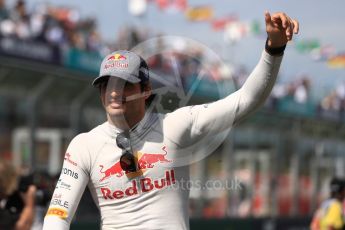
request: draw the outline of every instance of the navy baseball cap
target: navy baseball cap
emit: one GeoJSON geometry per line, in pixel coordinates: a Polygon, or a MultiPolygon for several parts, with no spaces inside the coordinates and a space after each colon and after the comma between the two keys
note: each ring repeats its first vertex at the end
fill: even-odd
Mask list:
{"type": "Polygon", "coordinates": [[[142,57],[135,53],[130,51],[124,50],[120,50],[112,53],[106,56],[103,60],[101,64],[99,76],[93,80],[92,85],[96,86],[106,77],[112,76],[117,77],[129,82],[134,83],[145,82],[149,80],[149,71],[148,66],[146,62],[142,57]]]}

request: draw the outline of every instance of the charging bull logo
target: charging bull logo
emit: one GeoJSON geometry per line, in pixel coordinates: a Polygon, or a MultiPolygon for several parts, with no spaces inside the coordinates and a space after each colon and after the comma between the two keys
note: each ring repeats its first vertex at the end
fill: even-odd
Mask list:
{"type": "Polygon", "coordinates": [[[120,162],[116,162],[114,165],[104,171],[102,171],[104,166],[102,165],[100,165],[101,169],[100,170],[101,173],[104,173],[104,176],[101,180],[100,178],[100,182],[101,182],[109,177],[113,175],[117,175],[115,176],[120,177],[124,175],[124,173],[121,167],[120,162]]]}
{"type": "Polygon", "coordinates": [[[127,58],[123,55],[119,54],[115,54],[111,56],[107,59],[108,61],[113,60],[126,60],[127,58]]]}
{"type": "Polygon", "coordinates": [[[165,152],[163,153],[142,153],[138,152],[138,157],[134,157],[138,168],[138,172],[129,172],[125,171],[122,169],[119,161],[112,165],[110,168],[103,170],[104,166],[100,164],[100,173],[104,174],[100,181],[101,182],[115,174],[116,177],[121,177],[126,174],[133,174],[133,177],[140,175],[142,175],[143,171],[149,168],[154,168],[157,164],[158,163],[168,163],[172,161],[166,158],[167,153],[166,149],[166,145],[161,149],[165,152]]]}
{"type": "Polygon", "coordinates": [[[171,162],[171,160],[166,159],[167,152],[166,150],[166,146],[165,146],[161,149],[166,153],[164,154],[152,154],[146,153],[142,154],[142,155],[138,161],[138,165],[139,169],[153,168],[155,164],[159,162],[162,163],[171,162]]]}

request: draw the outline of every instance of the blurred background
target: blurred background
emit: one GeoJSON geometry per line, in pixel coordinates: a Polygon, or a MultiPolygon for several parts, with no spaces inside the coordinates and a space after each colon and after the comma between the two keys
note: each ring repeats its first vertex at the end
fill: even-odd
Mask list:
{"type": "MultiPolygon", "coordinates": [[[[345,52],[344,1],[338,0],[328,1],[266,0],[254,3],[248,0],[199,0],[120,0],[115,1],[51,0],[0,0],[0,160],[9,160],[26,175],[33,175],[33,181],[40,189],[50,192],[54,187],[60,172],[65,151],[71,139],[78,133],[87,131],[106,120],[99,98],[98,91],[90,86],[93,77],[98,74],[101,59],[109,52],[120,49],[131,49],[138,45],[156,76],[152,84],[157,88],[164,86],[165,91],[159,95],[156,111],[167,113],[181,106],[210,102],[234,91],[242,85],[258,61],[265,44],[264,10],[272,12],[283,11],[300,21],[300,32],[287,47],[278,80],[265,106],[244,122],[232,129],[228,136],[213,154],[191,166],[191,177],[202,181],[236,179],[240,180],[242,189],[221,189],[209,191],[191,188],[190,199],[191,229],[208,229],[215,226],[220,229],[307,229],[312,215],[320,203],[329,196],[328,184],[333,176],[345,177],[345,52]],[[139,44],[153,38],[143,50],[139,44]],[[216,54],[220,59],[216,60],[210,53],[216,54]]],[[[85,192],[71,229],[98,229],[99,215],[88,192],[85,192]]],[[[44,215],[47,203],[42,199],[38,215],[44,215]]]]}

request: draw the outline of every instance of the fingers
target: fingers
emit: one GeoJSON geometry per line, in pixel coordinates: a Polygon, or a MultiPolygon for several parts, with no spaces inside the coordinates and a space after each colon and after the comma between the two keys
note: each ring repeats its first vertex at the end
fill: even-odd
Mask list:
{"type": "Polygon", "coordinates": [[[296,35],[299,31],[299,22],[296,20],[292,20],[294,27],[293,33],[294,32],[296,35]]]}
{"type": "Polygon", "coordinates": [[[286,16],[287,20],[286,35],[288,39],[289,40],[293,39],[292,38],[294,28],[294,24],[292,22],[291,18],[288,16],[286,16]]]}
{"type": "Polygon", "coordinates": [[[278,12],[280,13],[276,13],[272,15],[272,21],[273,21],[279,24],[281,21],[281,24],[282,25],[279,25],[285,29],[289,26],[288,21],[287,15],[284,13],[278,12]]]}
{"type": "MultiPolygon", "coordinates": [[[[282,12],[277,12],[279,13],[276,13],[271,16],[271,20],[273,21],[276,26],[280,27],[285,30],[286,38],[289,40],[291,40],[294,33],[298,33],[299,29],[299,25],[298,21],[290,18],[289,16],[282,12]]],[[[266,22],[267,22],[266,16],[265,18],[266,22]]]]}
{"type": "Polygon", "coordinates": [[[265,20],[266,24],[270,24],[271,22],[271,16],[269,12],[267,11],[265,11],[265,20]]]}
{"type": "Polygon", "coordinates": [[[288,16],[286,16],[288,20],[287,21],[289,25],[289,28],[286,29],[289,29],[288,32],[291,36],[294,32],[294,34],[297,34],[299,30],[299,22],[297,20],[293,19],[292,19],[288,16]]]}

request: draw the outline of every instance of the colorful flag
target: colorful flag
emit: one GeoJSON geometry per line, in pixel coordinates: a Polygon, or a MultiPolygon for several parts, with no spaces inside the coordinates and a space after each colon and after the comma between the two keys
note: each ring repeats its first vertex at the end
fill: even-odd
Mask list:
{"type": "Polygon", "coordinates": [[[307,40],[297,41],[295,45],[298,52],[303,53],[307,53],[312,51],[312,50],[320,48],[320,44],[318,40],[314,39],[309,39],[311,40],[307,40]]]}
{"type": "Polygon", "coordinates": [[[311,51],[310,54],[313,60],[318,61],[325,61],[336,55],[336,51],[334,46],[330,45],[325,45],[318,48],[316,48],[311,51]]]}
{"type": "Polygon", "coordinates": [[[345,54],[341,54],[336,56],[335,56],[329,59],[327,63],[330,68],[345,68],[345,54]]]}
{"type": "Polygon", "coordinates": [[[211,6],[199,6],[197,7],[192,7],[188,8],[185,14],[188,20],[193,21],[207,21],[212,19],[214,14],[213,9],[211,6]]]}
{"type": "Polygon", "coordinates": [[[159,9],[164,10],[168,7],[170,1],[168,0],[156,0],[156,4],[158,5],[159,9]]]}
{"type": "Polygon", "coordinates": [[[187,8],[187,0],[175,0],[174,2],[176,3],[174,4],[177,9],[181,11],[185,11],[187,8]]]}
{"type": "Polygon", "coordinates": [[[174,10],[181,11],[185,11],[187,7],[187,0],[156,0],[156,4],[157,4],[160,10],[170,10],[168,11],[174,10]]]}
{"type": "Polygon", "coordinates": [[[224,41],[231,44],[236,42],[243,38],[248,33],[249,29],[249,25],[245,23],[241,22],[234,22],[229,24],[228,23],[225,27],[224,34],[224,41]]]}
{"type": "Polygon", "coordinates": [[[233,15],[228,15],[230,16],[224,16],[226,17],[219,18],[212,20],[211,25],[212,25],[212,29],[216,31],[219,31],[224,30],[225,26],[230,23],[233,22],[237,21],[237,16],[233,15]]]}
{"type": "Polygon", "coordinates": [[[260,20],[255,20],[251,23],[250,30],[253,35],[260,36],[264,34],[266,35],[266,33],[264,29],[259,21],[260,20]]]}
{"type": "Polygon", "coordinates": [[[69,22],[70,23],[74,23],[78,22],[80,18],[80,14],[78,10],[64,7],[49,7],[49,14],[54,18],[59,21],[69,22]]]}

